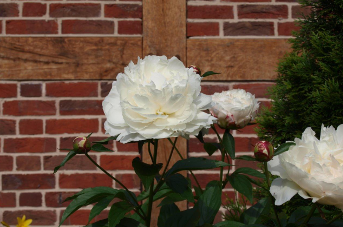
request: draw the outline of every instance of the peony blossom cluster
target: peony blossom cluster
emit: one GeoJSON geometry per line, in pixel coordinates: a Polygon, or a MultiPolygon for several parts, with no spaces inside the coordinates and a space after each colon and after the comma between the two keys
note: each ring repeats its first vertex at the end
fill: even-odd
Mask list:
{"type": "Polygon", "coordinates": [[[312,199],[312,202],[328,205],[333,205],[343,210],[343,124],[339,126],[336,131],[334,127],[326,127],[322,126],[321,130],[320,139],[315,138],[315,133],[311,128],[307,128],[303,133],[301,139],[295,139],[296,145],[292,146],[288,151],[274,157],[268,164],[268,168],[271,173],[281,177],[274,180],[271,186],[270,191],[276,200],[275,204],[280,205],[290,200],[296,193],[306,199],[312,199]]]}
{"type": "Polygon", "coordinates": [[[117,81],[113,82],[112,88],[109,94],[103,102],[103,109],[107,119],[104,125],[106,132],[112,136],[118,136],[117,140],[123,143],[148,139],[156,139],[182,136],[197,135],[204,128],[209,128],[216,119],[212,116],[202,111],[211,108],[211,96],[202,94],[200,85],[201,77],[191,68],[186,68],[180,60],[175,57],[168,59],[164,56],[148,56],[143,59],[139,59],[137,64],[131,63],[124,69],[124,73],[118,74],[117,81]]]}

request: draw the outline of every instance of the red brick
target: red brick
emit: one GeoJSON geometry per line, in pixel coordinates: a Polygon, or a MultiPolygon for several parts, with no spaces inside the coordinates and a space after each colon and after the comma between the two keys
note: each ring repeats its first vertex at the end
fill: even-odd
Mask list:
{"type": "Polygon", "coordinates": [[[217,92],[217,93],[221,93],[221,92],[229,90],[229,84],[215,85],[202,84],[201,87],[201,92],[208,95],[212,95],[217,92]]]}
{"type": "Polygon", "coordinates": [[[56,212],[51,210],[22,210],[18,211],[4,211],[3,216],[3,220],[7,220],[6,221],[9,225],[13,225],[17,224],[17,217],[21,217],[25,214],[28,219],[33,219],[32,224],[36,225],[51,226],[49,225],[54,226],[57,219],[56,212]]]}
{"type": "Polygon", "coordinates": [[[54,138],[5,138],[4,141],[4,152],[11,153],[22,153],[26,152],[31,153],[56,152],[56,139],[54,138]]]}
{"type": "Polygon", "coordinates": [[[106,5],[105,6],[105,17],[122,18],[142,18],[142,5],[134,4],[108,4],[106,5]]]}
{"type": "Polygon", "coordinates": [[[138,156],[134,156],[128,155],[130,156],[115,155],[109,156],[111,155],[102,155],[100,158],[100,164],[104,169],[111,170],[131,170],[133,169],[132,164],[132,160],[138,156]]]}
{"type": "Polygon", "coordinates": [[[119,21],[118,24],[118,34],[137,35],[143,34],[142,33],[142,22],[140,21],[119,21]]]}
{"type": "Polygon", "coordinates": [[[17,84],[11,83],[3,83],[1,84],[0,85],[0,98],[6,98],[17,97],[17,84]]]}
{"type": "Polygon", "coordinates": [[[65,34],[114,34],[114,22],[112,21],[96,20],[63,20],[62,23],[62,33],[65,34]]]}
{"type": "Polygon", "coordinates": [[[221,0],[221,2],[271,2],[271,0],[221,0]]]}
{"type": "Polygon", "coordinates": [[[261,111],[264,107],[268,108],[271,108],[271,104],[272,105],[270,101],[260,101],[260,109],[261,111]]]}
{"type": "Polygon", "coordinates": [[[279,36],[292,36],[292,32],[295,31],[297,31],[301,28],[298,26],[296,26],[294,22],[286,22],[282,23],[278,23],[278,32],[279,36]]]}
{"type": "Polygon", "coordinates": [[[55,101],[48,101],[28,100],[16,100],[12,101],[8,101],[4,102],[3,107],[3,114],[5,115],[22,116],[30,116],[28,115],[34,116],[41,115],[39,116],[50,115],[55,115],[56,113],[55,101]]]}
{"type": "Polygon", "coordinates": [[[298,0],[276,0],[276,2],[298,2],[298,0]]]}
{"type": "Polygon", "coordinates": [[[64,100],[60,101],[60,114],[63,115],[102,115],[104,114],[102,106],[102,100],[64,100]]]}
{"type": "Polygon", "coordinates": [[[10,174],[8,175],[3,175],[2,178],[2,189],[5,190],[14,190],[33,189],[51,189],[55,188],[55,176],[52,174],[10,174]]]}
{"type": "MultiPolygon", "coordinates": [[[[235,159],[235,169],[241,168],[243,167],[247,167],[255,169],[259,169],[258,166],[258,162],[252,161],[248,161],[237,159],[235,159]]],[[[253,156],[253,154],[250,155],[253,156]]]]}
{"type": "MultiPolygon", "coordinates": [[[[64,137],[60,138],[60,149],[71,149],[73,145],[73,140],[76,138],[74,137],[64,137]]],[[[90,138],[90,142],[103,140],[104,139],[108,137],[95,137],[91,136],[90,138]]],[[[112,150],[114,149],[114,141],[109,141],[108,145],[103,145],[106,147],[112,150]]],[[[67,152],[69,151],[65,151],[61,150],[61,152],[67,152]]],[[[84,136],[86,136],[85,134],[84,136]]],[[[92,150],[91,152],[93,152],[92,150]]]]}
{"type": "Polygon", "coordinates": [[[7,207],[14,207],[16,206],[16,202],[15,193],[6,193],[0,192],[0,208],[7,207]]]}
{"type": "Polygon", "coordinates": [[[196,6],[188,5],[187,10],[187,18],[192,19],[232,19],[234,18],[233,13],[233,6],[222,6],[224,5],[216,6],[208,6],[210,5],[202,6],[196,6]]]}
{"type": "MultiPolygon", "coordinates": [[[[188,140],[188,152],[206,152],[203,146],[203,142],[202,144],[197,138],[192,138],[188,140]]],[[[205,142],[217,142],[217,138],[204,138],[205,142]]]]}
{"type": "Polygon", "coordinates": [[[53,82],[51,83],[47,83],[46,86],[46,95],[52,97],[94,97],[98,96],[98,83],[94,82],[53,82]]]}
{"type": "Polygon", "coordinates": [[[40,157],[38,156],[18,156],[17,158],[16,156],[16,161],[17,169],[15,170],[25,171],[29,171],[40,170],[41,168],[41,164],[40,157]]]}
{"type": "Polygon", "coordinates": [[[288,9],[287,5],[239,5],[238,8],[238,17],[241,18],[251,18],[255,19],[260,18],[276,18],[274,19],[281,18],[288,18],[288,9]]]}
{"type": "MultiPolygon", "coordinates": [[[[115,177],[129,189],[134,189],[138,188],[138,190],[141,186],[141,183],[139,177],[137,175],[133,174],[116,174],[116,176],[115,177]]],[[[115,186],[117,188],[122,188],[116,181],[115,186]]]]}
{"type": "Polygon", "coordinates": [[[69,134],[76,133],[83,133],[98,132],[99,127],[99,123],[98,119],[49,119],[51,120],[46,120],[46,133],[49,134],[58,134],[71,133],[69,134]]]}
{"type": "Polygon", "coordinates": [[[272,22],[241,22],[233,23],[225,22],[224,25],[224,35],[227,36],[273,36],[274,34],[274,23],[272,22]]]}
{"type": "Polygon", "coordinates": [[[76,3],[70,4],[62,4],[58,3],[56,4],[51,4],[50,7],[50,17],[99,17],[100,15],[101,8],[100,4],[84,3],[80,4],[76,3]]]}
{"type": "Polygon", "coordinates": [[[11,156],[0,156],[0,171],[12,171],[13,169],[13,157],[11,156]]]}
{"type": "Polygon", "coordinates": [[[68,201],[64,202],[65,199],[72,196],[78,192],[47,192],[45,195],[45,202],[47,207],[67,207],[70,203],[72,201],[68,201]]]}
{"type": "Polygon", "coordinates": [[[112,88],[112,83],[114,82],[101,82],[101,97],[106,97],[109,93],[112,88]]]}
{"type": "MultiPolygon", "coordinates": [[[[0,33],[2,33],[2,20],[0,20],[0,33]]],[[[0,95],[1,95],[1,94],[0,93],[0,95]]]]}
{"type": "Polygon", "coordinates": [[[16,133],[15,125],[16,127],[16,121],[14,120],[0,119],[0,135],[15,135],[16,133]]]}
{"type": "Polygon", "coordinates": [[[112,179],[110,178],[106,175],[102,173],[97,174],[93,174],[87,173],[89,174],[73,174],[69,175],[65,174],[61,174],[59,178],[59,184],[60,188],[82,188],[93,187],[104,186],[111,187],[112,185],[112,179]]]}
{"type": "Polygon", "coordinates": [[[40,17],[45,15],[46,13],[47,8],[46,4],[38,3],[29,3],[25,2],[23,5],[23,11],[22,13],[24,17],[40,17]]]}
{"type": "Polygon", "coordinates": [[[40,193],[21,193],[19,199],[19,205],[22,206],[38,207],[42,206],[42,194],[40,193]]]}
{"type": "Polygon", "coordinates": [[[238,152],[244,152],[253,151],[256,143],[260,140],[259,139],[254,137],[236,137],[235,140],[235,151],[238,152]]]}
{"type": "Polygon", "coordinates": [[[236,130],[236,133],[239,134],[256,134],[255,129],[259,126],[256,124],[252,124],[254,125],[249,125],[244,127],[244,128],[236,130]]]}
{"type": "Polygon", "coordinates": [[[118,142],[117,141],[116,145],[118,152],[138,152],[138,144],[136,143],[127,143],[125,144],[118,142]]]}
{"type": "Polygon", "coordinates": [[[192,22],[188,22],[187,25],[187,35],[188,37],[197,36],[218,36],[219,34],[219,23],[213,22],[202,22],[198,23],[192,22]]]}
{"type": "MultiPolygon", "coordinates": [[[[82,155],[77,155],[67,162],[60,170],[94,170],[98,169],[96,167],[86,156],[82,155]]],[[[44,170],[52,170],[61,163],[65,156],[44,156],[43,160],[44,166],[44,170]]],[[[95,156],[91,156],[95,161],[96,157],[95,156]]]]}
{"type": "MultiPolygon", "coordinates": [[[[74,225],[83,226],[87,225],[90,212],[90,210],[78,210],[75,212],[70,216],[63,222],[63,225],[74,225]]],[[[93,223],[100,220],[108,218],[108,210],[106,210],[102,212],[91,221],[90,223],[93,223]]],[[[60,216],[62,216],[64,211],[62,209],[60,216]]]]}
{"type": "Polygon", "coordinates": [[[19,9],[18,4],[12,3],[1,3],[0,6],[0,17],[18,17],[19,15],[19,9]]]}
{"type": "Polygon", "coordinates": [[[311,7],[305,7],[301,5],[294,5],[296,6],[292,6],[292,18],[303,18],[305,16],[309,15],[311,12],[311,7]]]}
{"type": "Polygon", "coordinates": [[[255,95],[255,98],[268,98],[270,97],[266,94],[268,89],[274,85],[276,84],[272,83],[242,83],[240,84],[235,84],[233,85],[233,89],[243,89],[252,94],[255,95]]]}
{"type": "Polygon", "coordinates": [[[43,132],[43,121],[39,119],[21,119],[19,122],[19,133],[23,135],[33,135],[42,134],[43,132]]]}
{"type": "Polygon", "coordinates": [[[226,204],[228,199],[232,199],[234,202],[236,199],[236,195],[235,191],[223,191],[222,194],[221,198],[222,204],[223,205],[225,205],[226,204]]]}
{"type": "Polygon", "coordinates": [[[20,85],[20,95],[24,97],[41,97],[42,95],[42,84],[38,83],[25,83],[20,85]]]}
{"type": "Polygon", "coordinates": [[[56,21],[52,20],[9,20],[7,21],[6,22],[6,33],[9,34],[57,34],[58,32],[58,25],[56,21]]]}

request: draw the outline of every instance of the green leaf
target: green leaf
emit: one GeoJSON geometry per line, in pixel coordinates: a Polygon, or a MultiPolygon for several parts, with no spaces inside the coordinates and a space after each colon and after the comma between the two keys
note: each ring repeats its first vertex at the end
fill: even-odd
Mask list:
{"type": "Polygon", "coordinates": [[[243,156],[236,157],[236,159],[239,159],[247,161],[256,161],[256,159],[254,157],[246,155],[241,155],[243,156]]]}
{"type": "Polygon", "coordinates": [[[201,143],[204,143],[203,134],[203,133],[201,130],[197,136],[196,136],[201,143]]]}
{"type": "Polygon", "coordinates": [[[145,190],[149,190],[148,189],[153,181],[154,181],[154,178],[159,172],[162,167],[162,164],[155,164],[157,165],[151,164],[147,164],[143,162],[137,157],[132,161],[132,165],[137,175],[138,175],[142,182],[144,186],[145,190]]]}
{"type": "Polygon", "coordinates": [[[196,196],[200,197],[202,194],[202,192],[200,188],[196,186],[193,186],[194,190],[196,194],[196,196]]]}
{"type": "Polygon", "coordinates": [[[93,132],[89,134],[85,137],[88,139],[93,133],[93,132]]]}
{"type": "Polygon", "coordinates": [[[247,198],[251,203],[253,202],[252,187],[251,183],[250,182],[247,178],[246,176],[238,174],[231,174],[228,179],[233,188],[237,190],[240,193],[247,197],[247,198]]]}
{"type": "Polygon", "coordinates": [[[219,149],[220,149],[220,144],[218,143],[204,143],[204,148],[205,150],[209,155],[210,156],[216,151],[219,149]]]}
{"type": "MultiPolygon", "coordinates": [[[[173,193],[173,191],[164,183],[161,187],[156,193],[153,198],[154,198],[154,201],[162,198],[167,195],[171,193],[173,193]]],[[[149,191],[144,191],[137,197],[137,201],[141,201],[148,198],[149,196],[149,191]]],[[[155,190],[156,186],[156,184],[154,187],[155,190]]]]}
{"type": "Polygon", "coordinates": [[[276,150],[275,149],[274,156],[276,156],[289,150],[290,146],[296,145],[295,144],[294,142],[288,142],[286,143],[281,144],[276,150]]]}
{"type": "Polygon", "coordinates": [[[214,225],[214,227],[239,227],[246,226],[242,223],[233,221],[223,221],[225,222],[221,222],[214,225]]]}
{"type": "Polygon", "coordinates": [[[200,217],[200,212],[198,209],[192,208],[172,215],[167,219],[165,227],[196,227],[200,217]]]}
{"type": "Polygon", "coordinates": [[[221,197],[222,189],[221,185],[219,181],[211,181],[207,186],[205,191],[199,198],[199,199],[195,205],[196,208],[200,210],[201,216],[198,225],[202,225],[206,223],[210,223],[209,224],[213,223],[215,217],[221,205],[221,197]]]}
{"type": "Polygon", "coordinates": [[[244,212],[241,217],[241,221],[243,218],[243,222],[248,225],[256,224],[260,224],[259,223],[260,218],[264,215],[269,215],[271,206],[271,202],[269,197],[262,199],[255,204],[244,212]]]}
{"type": "Polygon", "coordinates": [[[185,177],[180,174],[177,173],[177,174],[170,175],[167,179],[166,177],[166,184],[175,192],[179,194],[184,198],[191,202],[194,202],[194,199],[192,191],[190,187],[189,186],[188,182],[185,178],[185,177]]]}
{"type": "Polygon", "coordinates": [[[94,205],[90,213],[88,223],[96,216],[100,214],[102,211],[108,207],[109,203],[113,200],[115,196],[113,195],[109,195],[111,196],[108,196],[99,201],[98,203],[94,205]]]}
{"type": "Polygon", "coordinates": [[[171,204],[165,205],[161,207],[160,213],[158,219],[158,227],[164,227],[166,224],[167,219],[174,214],[179,213],[180,211],[178,207],[173,203],[171,204]]]}
{"type": "Polygon", "coordinates": [[[147,227],[138,221],[131,218],[123,217],[125,218],[121,219],[120,223],[117,225],[115,226],[118,227],[147,227]]]}
{"type": "Polygon", "coordinates": [[[230,165],[226,163],[221,161],[211,160],[205,158],[197,157],[191,157],[191,158],[180,160],[175,163],[172,167],[172,168],[168,170],[165,176],[167,177],[170,175],[183,170],[198,170],[213,169],[213,168],[229,166],[230,165]]]}
{"type": "Polygon", "coordinates": [[[235,159],[235,141],[233,137],[229,131],[230,130],[226,130],[223,136],[223,145],[225,149],[229,155],[232,159],[235,159]]]}
{"type": "Polygon", "coordinates": [[[63,160],[61,163],[61,164],[54,168],[54,173],[55,173],[62,167],[72,158],[77,154],[74,150],[71,150],[63,160]]]}
{"type": "Polygon", "coordinates": [[[121,201],[113,204],[109,212],[108,219],[108,221],[109,227],[116,227],[124,217],[126,213],[130,211],[134,208],[132,205],[125,201],[121,201]]]}
{"type": "Polygon", "coordinates": [[[113,137],[112,135],[111,137],[109,137],[105,139],[99,141],[95,141],[91,143],[105,144],[106,144],[110,143],[108,142],[112,140],[116,140],[116,139],[118,136],[113,137]]]}
{"type": "Polygon", "coordinates": [[[108,227],[108,219],[103,219],[101,220],[96,222],[88,225],[83,227],[108,227]]]}
{"type": "Polygon", "coordinates": [[[113,152],[113,150],[107,148],[101,144],[99,143],[95,143],[97,144],[92,145],[91,150],[98,152],[113,152]]]}
{"type": "Polygon", "coordinates": [[[177,193],[171,193],[167,195],[161,202],[158,206],[158,207],[166,205],[173,204],[173,203],[185,200],[185,198],[179,194],[177,193]]]}
{"type": "Polygon", "coordinates": [[[206,77],[212,75],[219,74],[221,73],[217,73],[212,71],[208,71],[204,73],[201,77],[206,77]]]}
{"type": "Polygon", "coordinates": [[[257,177],[265,179],[266,178],[264,174],[260,172],[255,169],[254,169],[247,167],[241,167],[243,168],[238,168],[234,173],[236,174],[241,173],[246,174],[257,177]]]}

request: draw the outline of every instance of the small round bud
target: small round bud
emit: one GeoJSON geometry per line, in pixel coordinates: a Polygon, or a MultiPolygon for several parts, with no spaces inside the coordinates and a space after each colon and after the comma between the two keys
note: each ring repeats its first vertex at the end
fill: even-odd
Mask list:
{"type": "Polygon", "coordinates": [[[189,65],[191,66],[187,67],[193,69],[193,71],[201,76],[201,71],[199,67],[198,69],[198,67],[194,65],[189,65]]]}
{"type": "Polygon", "coordinates": [[[76,137],[73,141],[73,148],[75,152],[81,153],[85,153],[91,150],[91,144],[89,140],[85,137],[76,137]]]}
{"type": "Polygon", "coordinates": [[[254,155],[256,159],[257,160],[261,162],[266,162],[272,159],[274,155],[274,149],[272,145],[272,144],[267,141],[258,141],[260,142],[256,143],[254,150],[254,155]]]}

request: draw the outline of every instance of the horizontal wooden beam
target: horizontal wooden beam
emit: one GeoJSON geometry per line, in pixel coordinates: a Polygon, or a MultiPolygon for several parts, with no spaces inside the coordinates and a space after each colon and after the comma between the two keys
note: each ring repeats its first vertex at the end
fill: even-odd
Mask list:
{"type": "Polygon", "coordinates": [[[283,57],[286,53],[290,51],[290,45],[286,39],[189,39],[187,42],[187,65],[195,65],[201,68],[202,72],[211,71],[219,72],[221,74],[208,77],[204,80],[275,80],[277,75],[276,70],[279,59],[283,57]]]}
{"type": "Polygon", "coordinates": [[[42,80],[65,79],[114,79],[119,72],[123,72],[123,68],[132,60],[136,62],[138,56],[142,56],[142,38],[103,38],[76,37],[71,38],[51,37],[33,37],[8,37],[4,38],[0,38],[0,79],[23,80],[42,80]]]}

